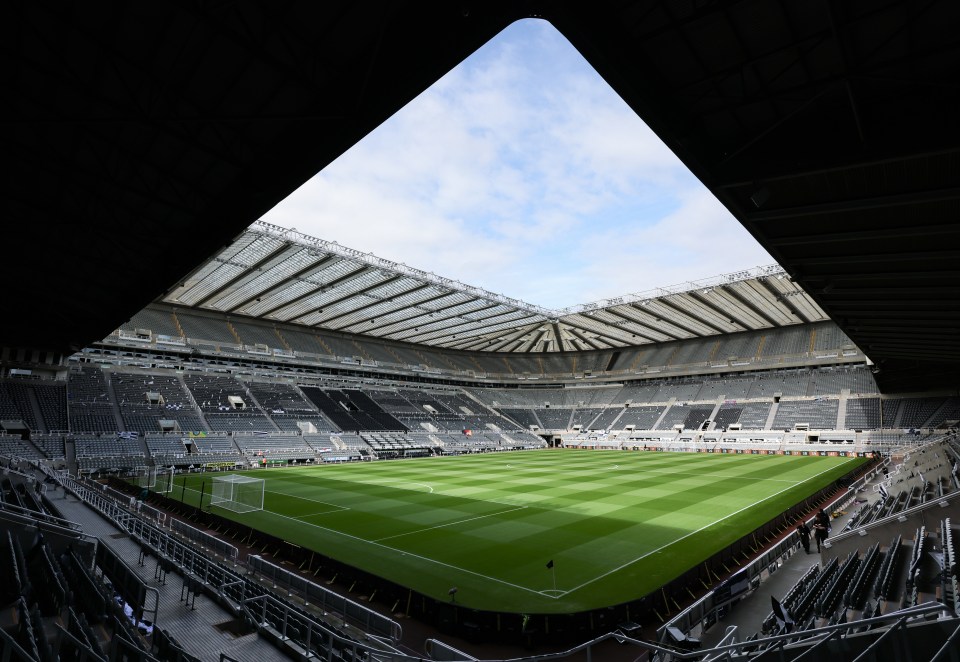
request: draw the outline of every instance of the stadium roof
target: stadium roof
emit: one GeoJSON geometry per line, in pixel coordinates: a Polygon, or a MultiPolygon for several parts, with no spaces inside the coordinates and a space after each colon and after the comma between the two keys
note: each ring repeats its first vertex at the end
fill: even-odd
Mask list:
{"type": "Polygon", "coordinates": [[[162,297],[163,302],[235,315],[454,349],[517,352],[554,352],[612,348],[828,320],[818,305],[775,265],[556,310],[547,309],[260,221],[162,297]]]}
{"type": "Polygon", "coordinates": [[[884,390],[953,385],[960,381],[960,186],[960,85],[960,4],[953,0],[858,0],[817,3],[750,0],[705,3],[643,0],[597,3],[539,0],[248,3],[132,2],[65,3],[25,0],[2,4],[5,100],[2,110],[2,150],[10,173],[2,182],[4,315],[0,346],[72,350],[102,338],[193,270],[327,164],[514,20],[535,15],[551,22],[849,336],[879,364],[884,390]]]}

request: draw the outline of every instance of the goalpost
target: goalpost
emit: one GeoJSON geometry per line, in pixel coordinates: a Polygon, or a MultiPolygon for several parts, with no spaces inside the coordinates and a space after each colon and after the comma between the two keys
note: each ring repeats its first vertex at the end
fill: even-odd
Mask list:
{"type": "Polygon", "coordinates": [[[155,469],[156,477],[154,491],[161,494],[166,494],[173,491],[173,483],[175,472],[174,466],[168,467],[159,467],[155,469]]]}
{"type": "Polygon", "coordinates": [[[136,483],[138,487],[151,489],[156,486],[156,468],[148,466],[138,466],[134,468],[136,475],[136,483]]]}
{"type": "Polygon", "coordinates": [[[145,488],[157,493],[163,494],[172,492],[173,486],[174,466],[142,466],[135,468],[136,476],[136,484],[138,487],[145,488]]]}
{"type": "Polygon", "coordinates": [[[213,481],[210,505],[220,507],[238,513],[242,513],[263,510],[265,483],[264,479],[234,474],[229,474],[224,476],[216,476],[213,481]]]}

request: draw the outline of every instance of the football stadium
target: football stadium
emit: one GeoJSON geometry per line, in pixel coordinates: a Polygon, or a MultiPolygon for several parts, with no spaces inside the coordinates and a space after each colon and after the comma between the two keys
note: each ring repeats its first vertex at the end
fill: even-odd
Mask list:
{"type": "Polygon", "coordinates": [[[8,91],[2,142],[11,165],[5,188],[4,313],[0,328],[0,660],[474,661],[478,660],[959,660],[960,581],[953,533],[960,532],[960,188],[960,5],[945,0],[827,3],[628,1],[602,4],[544,2],[12,3],[3,6],[8,91]],[[637,283],[633,293],[562,308],[546,307],[264,220],[268,212],[500,32],[524,18],[550,23],[777,262],[675,284],[637,283]]]}

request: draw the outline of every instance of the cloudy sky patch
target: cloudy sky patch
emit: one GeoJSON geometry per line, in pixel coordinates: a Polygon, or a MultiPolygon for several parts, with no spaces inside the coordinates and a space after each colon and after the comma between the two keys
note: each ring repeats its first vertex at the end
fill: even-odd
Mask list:
{"type": "Polygon", "coordinates": [[[626,105],[553,27],[533,19],[515,23],[410,103],[263,217],[266,221],[549,308],[557,308],[773,263],[772,259],[626,105]]]}

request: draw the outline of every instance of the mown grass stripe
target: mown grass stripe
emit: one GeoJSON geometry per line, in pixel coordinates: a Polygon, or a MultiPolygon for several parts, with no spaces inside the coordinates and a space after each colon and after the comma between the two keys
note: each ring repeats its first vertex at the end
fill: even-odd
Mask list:
{"type": "MultiPolygon", "coordinates": [[[[233,517],[256,528],[444,600],[451,585],[458,585],[458,602],[479,609],[552,613],[601,607],[634,599],[653,590],[853,468],[857,460],[819,457],[559,451],[513,453],[252,471],[267,481],[266,513],[251,513],[233,517]],[[558,592],[552,592],[552,578],[544,564],[554,558],[558,592]],[[342,509],[318,512],[318,502],[342,509]]],[[[193,488],[213,477],[207,474],[187,477],[193,488]]]]}

